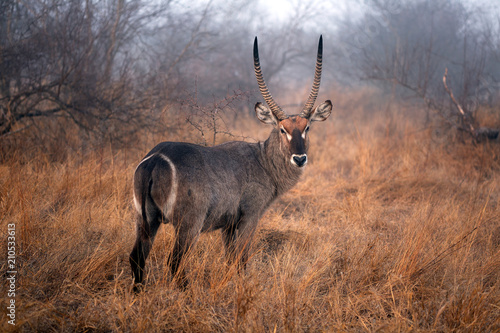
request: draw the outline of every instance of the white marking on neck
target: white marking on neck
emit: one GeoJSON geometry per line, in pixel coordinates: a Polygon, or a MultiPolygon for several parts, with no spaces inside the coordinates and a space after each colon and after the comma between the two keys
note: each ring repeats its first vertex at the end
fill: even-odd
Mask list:
{"type": "Polygon", "coordinates": [[[161,154],[158,154],[162,159],[168,163],[171,169],[171,186],[167,201],[163,209],[163,213],[166,218],[170,218],[176,201],[178,186],[177,176],[177,172],[175,167],[172,161],[166,156],[160,153],[161,154]]]}

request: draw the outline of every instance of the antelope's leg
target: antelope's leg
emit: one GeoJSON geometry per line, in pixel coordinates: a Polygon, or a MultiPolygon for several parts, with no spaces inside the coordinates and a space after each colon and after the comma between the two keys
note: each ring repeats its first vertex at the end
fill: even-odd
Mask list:
{"type": "Polygon", "coordinates": [[[237,224],[223,230],[223,237],[227,255],[230,264],[236,260],[238,260],[238,269],[240,270],[245,269],[248,261],[249,251],[255,232],[258,220],[259,218],[246,215],[240,219],[237,224]]]}
{"type": "MultiPolygon", "coordinates": [[[[135,244],[129,258],[130,263],[134,277],[134,282],[137,284],[143,283],[144,277],[144,271],[146,260],[152,247],[156,234],[161,223],[161,214],[156,213],[150,218],[150,222],[144,221],[142,217],[138,215],[137,230],[137,235],[135,244]],[[149,223],[149,227],[145,225],[149,223]]],[[[137,291],[137,287],[134,287],[134,291],[137,291]]]]}
{"type": "Polygon", "coordinates": [[[235,224],[231,224],[222,230],[222,238],[224,243],[226,255],[229,265],[230,265],[237,259],[237,255],[236,251],[235,244],[237,229],[235,224]]]}
{"type": "Polygon", "coordinates": [[[198,216],[189,218],[187,216],[176,228],[176,233],[175,242],[171,254],[169,258],[169,262],[172,278],[176,278],[181,289],[186,289],[188,282],[183,268],[181,265],[183,257],[196,243],[199,237],[204,220],[205,214],[201,214],[198,216]]]}

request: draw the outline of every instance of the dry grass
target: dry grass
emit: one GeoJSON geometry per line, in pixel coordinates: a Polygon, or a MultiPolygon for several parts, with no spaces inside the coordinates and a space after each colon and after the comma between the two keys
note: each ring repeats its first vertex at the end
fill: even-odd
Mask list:
{"type": "MultiPolygon", "coordinates": [[[[392,113],[389,121],[386,116],[367,116],[366,112],[346,97],[330,120],[312,128],[312,160],[301,182],[272,206],[260,223],[247,273],[241,277],[226,266],[219,232],[204,234],[186,262],[191,284],[185,292],[178,290],[169,276],[166,259],[172,243],[172,227],[162,226],[147,264],[148,274],[146,291],[136,297],[130,292],[132,279],[127,259],[135,238],[134,215],[131,203],[131,180],[135,165],[146,151],[106,149],[85,156],[71,151],[63,161],[55,161],[42,152],[33,153],[31,158],[11,158],[0,166],[0,188],[1,248],[6,249],[6,224],[16,223],[18,252],[17,326],[12,327],[2,320],[2,330],[39,331],[222,331],[278,332],[287,331],[460,331],[492,332],[500,330],[500,147],[496,142],[478,146],[441,143],[410,119],[392,113]]],[[[0,306],[5,310],[8,299],[2,288],[0,306]]],[[[260,134],[267,130],[252,125],[260,134]]],[[[6,272],[6,264],[2,260],[1,269],[6,272]]]]}

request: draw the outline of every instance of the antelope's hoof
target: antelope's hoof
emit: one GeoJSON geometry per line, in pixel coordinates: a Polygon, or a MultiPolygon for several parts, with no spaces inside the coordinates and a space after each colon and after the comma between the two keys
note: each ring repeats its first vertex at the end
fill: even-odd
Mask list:
{"type": "Polygon", "coordinates": [[[134,283],[132,290],[132,291],[134,294],[138,294],[142,292],[144,288],[144,285],[141,283],[134,283]]]}

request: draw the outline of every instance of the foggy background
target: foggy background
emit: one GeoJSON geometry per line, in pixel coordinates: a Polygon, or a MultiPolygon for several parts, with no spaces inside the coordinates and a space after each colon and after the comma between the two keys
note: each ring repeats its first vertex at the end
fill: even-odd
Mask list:
{"type": "Polygon", "coordinates": [[[203,125],[194,118],[201,115],[216,117],[218,112],[227,109],[238,110],[233,116],[252,113],[255,102],[262,101],[253,72],[252,47],[254,37],[258,35],[261,63],[265,79],[273,96],[288,113],[299,112],[312,84],[318,39],[321,33],[324,39],[324,65],[319,100],[330,98],[329,92],[375,86],[386,100],[404,100],[434,111],[423,116],[441,115],[455,127],[466,121],[456,115],[442,81],[443,74],[448,68],[448,85],[474,124],[474,111],[480,106],[498,106],[500,71],[500,4],[487,1],[443,0],[368,0],[331,2],[310,0],[280,1],[271,6],[265,1],[175,1],[109,0],[105,1],[5,0],[0,3],[0,138],[22,137],[26,130],[43,133],[59,128],[73,128],[86,142],[108,140],[128,145],[139,129],[161,130],[157,127],[161,117],[182,118],[194,127],[203,125]]]}

